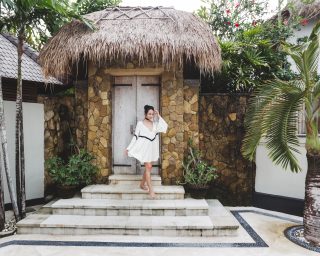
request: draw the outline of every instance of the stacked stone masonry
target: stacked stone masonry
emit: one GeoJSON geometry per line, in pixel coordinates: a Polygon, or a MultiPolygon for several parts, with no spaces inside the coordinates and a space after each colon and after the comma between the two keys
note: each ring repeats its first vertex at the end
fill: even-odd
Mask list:
{"type": "Polygon", "coordinates": [[[243,158],[240,150],[245,131],[244,128],[244,118],[249,98],[248,95],[240,95],[233,96],[226,94],[200,94],[199,124],[200,134],[200,149],[206,161],[211,164],[215,165],[218,169],[219,177],[212,185],[209,193],[210,197],[219,199],[223,204],[232,205],[251,205],[251,198],[254,181],[255,170],[251,163],[243,158]]]}
{"type": "MultiPolygon", "coordinates": [[[[54,156],[59,156],[66,160],[72,152],[70,145],[72,143],[76,144],[80,148],[86,148],[87,125],[86,120],[87,111],[86,104],[87,100],[86,95],[80,87],[76,92],[76,96],[38,96],[38,103],[42,103],[44,107],[44,158],[46,160],[54,156]]],[[[45,178],[44,182],[45,190],[45,194],[49,193],[48,189],[52,186],[52,182],[46,170],[45,171],[45,178]]]]}
{"type": "MultiPolygon", "coordinates": [[[[243,122],[247,104],[249,97],[245,95],[241,96],[232,96],[225,94],[199,94],[200,80],[184,80],[182,68],[172,68],[161,73],[160,112],[168,124],[168,133],[161,133],[161,173],[163,184],[175,184],[183,175],[182,164],[183,158],[187,151],[188,138],[192,138],[195,146],[200,149],[205,160],[218,168],[219,178],[212,184],[209,194],[210,198],[217,198],[227,204],[251,204],[251,193],[254,181],[254,169],[250,162],[244,160],[240,151],[244,130],[243,122]]],[[[109,69],[134,69],[139,67],[137,62],[122,63],[118,62],[105,65],[99,67],[90,63],[88,73],[88,81],[81,81],[76,84],[75,96],[53,97],[46,97],[40,96],[38,102],[44,104],[45,116],[45,159],[57,155],[62,155],[66,150],[68,142],[62,137],[68,130],[76,140],[77,145],[81,148],[85,148],[96,157],[95,164],[99,167],[100,173],[96,182],[105,184],[112,173],[112,90],[113,77],[109,74],[109,69]],[[69,121],[65,122],[61,116],[61,105],[67,109],[69,121]]],[[[50,180],[46,172],[45,177],[45,186],[50,185],[50,180]]],[[[155,64],[150,64],[143,67],[148,69],[158,68],[155,64]]]]}

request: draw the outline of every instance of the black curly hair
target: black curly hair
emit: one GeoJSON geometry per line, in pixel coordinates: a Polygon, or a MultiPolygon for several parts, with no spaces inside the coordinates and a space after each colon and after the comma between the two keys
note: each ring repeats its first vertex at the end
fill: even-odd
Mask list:
{"type": "Polygon", "coordinates": [[[149,105],[145,105],[144,108],[145,116],[147,114],[150,109],[154,110],[154,107],[149,105]]]}

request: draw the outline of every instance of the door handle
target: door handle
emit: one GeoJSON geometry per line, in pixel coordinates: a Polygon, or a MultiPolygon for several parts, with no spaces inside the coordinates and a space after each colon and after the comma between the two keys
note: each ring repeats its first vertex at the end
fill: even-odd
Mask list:
{"type": "Polygon", "coordinates": [[[133,125],[130,125],[130,133],[133,134],[134,133],[133,129],[133,125]]]}

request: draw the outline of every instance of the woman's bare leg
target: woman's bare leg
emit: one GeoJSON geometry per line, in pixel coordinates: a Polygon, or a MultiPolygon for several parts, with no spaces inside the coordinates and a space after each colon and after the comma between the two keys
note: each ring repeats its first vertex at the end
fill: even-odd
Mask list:
{"type": "Polygon", "coordinates": [[[151,176],[152,164],[150,163],[145,163],[145,167],[146,171],[145,170],[146,177],[146,181],[149,188],[149,193],[152,198],[155,198],[156,195],[155,194],[153,190],[153,189],[151,181],[151,176]]]}
{"type": "Polygon", "coordinates": [[[146,169],[143,174],[142,180],[141,180],[140,184],[140,188],[144,190],[148,190],[148,187],[145,185],[146,181],[146,169]]]}

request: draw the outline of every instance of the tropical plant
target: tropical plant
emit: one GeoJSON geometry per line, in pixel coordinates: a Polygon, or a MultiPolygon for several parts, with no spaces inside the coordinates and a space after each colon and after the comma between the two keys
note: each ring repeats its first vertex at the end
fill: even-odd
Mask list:
{"type": "Polygon", "coordinates": [[[213,33],[217,36],[222,40],[232,40],[239,31],[243,31],[248,29],[259,24],[261,24],[263,15],[266,14],[267,7],[268,1],[237,0],[206,0],[202,1],[207,5],[205,6],[201,6],[199,10],[197,10],[197,15],[203,19],[209,24],[212,29],[213,33]]]}
{"type": "MultiPolygon", "coordinates": [[[[18,208],[16,195],[13,186],[13,182],[10,173],[7,138],[6,133],[4,110],[3,96],[2,91],[2,79],[0,75],[0,137],[4,168],[7,181],[8,189],[11,201],[14,214],[17,221],[20,220],[19,212],[18,208]]],[[[4,194],[2,171],[0,167],[0,232],[5,226],[5,215],[4,194]]],[[[0,57],[1,59],[1,54],[0,57]]]]}
{"type": "Polygon", "coordinates": [[[16,186],[19,214],[23,219],[25,216],[25,202],[26,198],[25,191],[24,149],[23,126],[22,103],[22,57],[24,50],[23,45],[26,38],[31,37],[36,30],[41,30],[41,25],[44,15],[54,14],[66,17],[79,19],[92,29],[93,27],[90,22],[85,19],[81,16],[77,14],[69,8],[66,1],[48,0],[2,0],[0,3],[5,9],[1,11],[0,27],[0,31],[15,31],[18,39],[17,51],[18,53],[18,69],[16,105],[16,186]]]}
{"type": "Polygon", "coordinates": [[[78,183],[81,185],[87,185],[92,183],[94,178],[97,173],[98,169],[96,166],[92,164],[92,160],[96,159],[95,158],[94,156],[82,149],[78,154],[75,154],[70,157],[68,164],[68,169],[69,169],[71,173],[73,169],[75,171],[79,174],[77,174],[78,178],[78,183]]]}
{"type": "Polygon", "coordinates": [[[293,74],[290,70],[290,66],[285,54],[277,49],[281,38],[275,39],[274,33],[270,32],[270,27],[266,25],[258,25],[243,31],[239,31],[233,40],[226,41],[218,40],[221,49],[222,59],[222,67],[221,71],[212,77],[208,76],[202,80],[202,90],[209,92],[213,90],[216,92],[231,92],[235,93],[242,92],[252,92],[256,86],[264,81],[278,77],[285,80],[288,80],[292,78],[293,74]]]}
{"type": "MultiPolygon", "coordinates": [[[[110,7],[116,6],[120,4],[122,0],[98,0],[94,1],[88,0],[61,0],[59,4],[65,8],[67,13],[73,14],[71,16],[56,12],[56,11],[49,8],[37,8],[37,21],[33,25],[32,29],[29,30],[25,39],[25,41],[35,49],[40,50],[50,37],[56,33],[65,24],[69,22],[71,18],[78,18],[82,15],[93,12],[98,11],[110,7]]],[[[14,1],[12,0],[0,0],[0,17],[4,18],[11,15],[10,13],[10,9],[13,5],[14,1]]],[[[17,34],[17,28],[13,26],[6,27],[4,23],[2,30],[12,34],[17,34]]]]}
{"type": "Polygon", "coordinates": [[[94,158],[92,155],[84,150],[80,150],[80,152],[71,156],[66,164],[61,158],[56,156],[51,158],[47,160],[45,164],[49,174],[52,179],[56,184],[64,186],[70,186],[87,185],[92,183],[95,176],[98,170],[96,166],[91,163],[94,158]]]}
{"type": "Polygon", "coordinates": [[[209,165],[201,159],[201,151],[197,149],[193,146],[193,142],[191,138],[188,141],[188,154],[184,158],[182,165],[183,167],[183,174],[184,182],[178,181],[178,184],[183,184],[190,185],[201,188],[208,186],[209,183],[218,177],[215,167],[209,165]]]}
{"type": "MultiPolygon", "coordinates": [[[[0,75],[0,134],[2,151],[4,167],[5,172],[7,181],[8,189],[13,210],[16,221],[20,220],[19,212],[16,195],[15,191],[14,191],[12,179],[10,173],[9,160],[7,142],[6,130],[5,123],[4,108],[2,88],[2,79],[0,75]]],[[[0,231],[5,227],[5,217],[4,196],[2,171],[0,167],[0,231]]],[[[0,19],[2,12],[2,8],[12,8],[14,3],[10,0],[0,0],[0,19]]],[[[0,29],[1,32],[1,26],[0,29]]]]}
{"type": "MultiPolygon", "coordinates": [[[[37,49],[41,49],[41,48],[48,40],[51,36],[58,32],[59,29],[65,24],[71,20],[64,15],[58,14],[53,11],[49,10],[49,15],[43,15],[43,22],[45,25],[45,27],[38,31],[37,35],[34,36],[27,41],[37,49]]],[[[85,15],[85,14],[105,9],[105,8],[115,6],[120,4],[121,0],[94,0],[96,1],[88,0],[74,0],[76,1],[69,0],[65,0],[68,4],[71,11],[78,15],[85,15]]]]}
{"type": "Polygon", "coordinates": [[[297,160],[296,154],[300,153],[298,149],[297,125],[298,111],[304,108],[306,132],[306,153],[308,165],[306,181],[305,182],[305,202],[303,219],[304,223],[304,235],[307,240],[318,245],[320,244],[320,217],[319,204],[320,198],[319,194],[320,180],[320,142],[318,132],[318,119],[320,108],[320,80],[317,72],[319,64],[320,44],[320,21],[315,26],[307,41],[298,45],[294,45],[287,43],[283,43],[283,50],[293,59],[298,71],[297,78],[289,81],[285,81],[278,79],[272,80],[258,87],[253,98],[250,102],[245,121],[246,134],[242,146],[242,152],[245,157],[251,160],[255,160],[255,153],[261,139],[265,139],[269,157],[277,164],[279,164],[285,169],[289,167],[294,173],[302,170],[297,160]]]}
{"type": "Polygon", "coordinates": [[[89,13],[102,10],[108,7],[116,6],[120,4],[122,0],[98,0],[94,1],[90,0],[76,0],[76,1],[72,3],[72,7],[79,15],[83,15],[89,13]]]}
{"type": "MultiPolygon", "coordinates": [[[[265,8],[267,5],[267,1],[233,0],[207,0],[208,6],[198,10],[198,15],[206,21],[212,28],[212,32],[218,36],[220,45],[223,63],[221,72],[213,75],[215,76],[202,76],[201,90],[204,92],[227,92],[236,93],[243,92],[247,93],[253,91],[256,86],[267,80],[277,78],[284,80],[292,79],[294,75],[290,68],[290,64],[287,60],[286,53],[280,50],[280,43],[288,38],[293,34],[294,30],[305,24],[305,20],[301,17],[290,17],[290,23],[282,17],[283,0],[278,1],[278,14],[266,21],[264,20],[265,8]]],[[[289,3],[285,8],[290,9],[290,13],[295,13],[296,6],[289,3]]]]}

